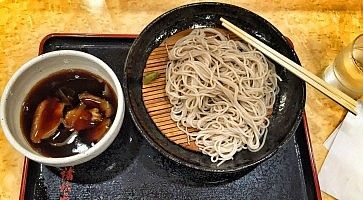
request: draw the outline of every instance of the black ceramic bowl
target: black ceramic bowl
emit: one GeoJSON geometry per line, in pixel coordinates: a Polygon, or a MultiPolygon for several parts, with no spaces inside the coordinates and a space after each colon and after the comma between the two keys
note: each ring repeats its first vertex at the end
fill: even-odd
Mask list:
{"type": "Polygon", "coordinates": [[[297,63],[299,63],[298,57],[284,36],[272,25],[268,21],[245,9],[231,5],[219,3],[198,3],[196,4],[191,4],[176,8],[160,16],[148,25],[134,42],[129,52],[125,66],[125,76],[123,81],[123,87],[127,104],[132,117],[138,129],[148,142],[160,152],[167,157],[181,164],[200,170],[214,172],[234,172],[254,166],[262,162],[272,156],[295,132],[300,122],[305,102],[305,86],[304,82],[280,66],[276,64],[277,74],[281,77],[283,81],[279,82],[280,91],[277,97],[268,129],[269,132],[264,147],[259,151],[254,153],[247,151],[242,151],[236,154],[233,160],[224,163],[218,167],[210,161],[210,157],[197,152],[193,152],[171,142],[161,133],[148,114],[143,102],[142,95],[142,80],[143,70],[146,64],[148,57],[154,48],[158,47],[160,43],[170,36],[180,31],[193,28],[206,27],[215,27],[222,28],[219,19],[222,17],[230,21],[239,27],[297,63]]]}

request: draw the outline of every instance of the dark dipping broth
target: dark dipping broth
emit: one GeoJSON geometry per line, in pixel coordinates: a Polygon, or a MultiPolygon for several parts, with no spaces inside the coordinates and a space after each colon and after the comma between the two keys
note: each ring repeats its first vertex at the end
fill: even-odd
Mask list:
{"type": "Polygon", "coordinates": [[[74,69],[70,70],[65,70],[52,74],[39,82],[33,87],[23,102],[23,107],[21,113],[21,123],[22,131],[30,145],[38,152],[47,157],[65,157],[84,152],[96,144],[101,139],[113,122],[117,106],[117,99],[115,93],[109,84],[101,78],[84,70],[74,69]]]}

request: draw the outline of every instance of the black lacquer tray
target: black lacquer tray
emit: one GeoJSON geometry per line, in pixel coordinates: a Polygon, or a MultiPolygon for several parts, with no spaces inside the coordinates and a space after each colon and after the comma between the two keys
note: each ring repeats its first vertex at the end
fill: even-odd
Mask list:
{"type": "MultiPolygon", "coordinates": [[[[110,147],[103,154],[88,162],[78,166],[62,168],[49,167],[26,159],[24,165],[23,176],[20,199],[220,199],[290,199],[294,200],[303,199],[321,199],[315,166],[312,155],[308,130],[305,116],[294,136],[272,157],[255,168],[250,170],[237,173],[221,174],[198,171],[178,164],[164,157],[147,143],[137,131],[129,113],[125,113],[124,123],[120,133],[110,147]]],[[[108,64],[121,80],[124,62],[135,35],[98,35],[76,34],[51,34],[44,38],[39,49],[40,54],[52,51],[68,49],[83,51],[96,56],[108,64]]]]}

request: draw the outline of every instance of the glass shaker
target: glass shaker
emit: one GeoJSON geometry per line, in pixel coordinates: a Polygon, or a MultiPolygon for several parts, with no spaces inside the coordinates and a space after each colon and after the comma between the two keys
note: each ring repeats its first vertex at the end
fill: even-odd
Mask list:
{"type": "Polygon", "coordinates": [[[354,39],[354,41],[344,48],[337,56],[332,64],[326,68],[323,75],[323,79],[328,83],[334,86],[343,92],[355,99],[357,99],[363,95],[363,33],[354,39]]]}

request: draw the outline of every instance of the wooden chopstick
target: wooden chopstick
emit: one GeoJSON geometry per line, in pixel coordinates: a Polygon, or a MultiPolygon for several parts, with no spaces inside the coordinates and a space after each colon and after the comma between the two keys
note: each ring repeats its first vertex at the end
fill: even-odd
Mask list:
{"type": "Polygon", "coordinates": [[[347,109],[354,114],[356,114],[357,101],[356,101],[341,91],[334,87],[328,84],[323,80],[309,71],[302,67],[283,55],[266,45],[247,33],[237,27],[225,19],[221,17],[222,26],[223,26],[253,46],[264,54],[269,57],[306,82],[347,109]]]}

